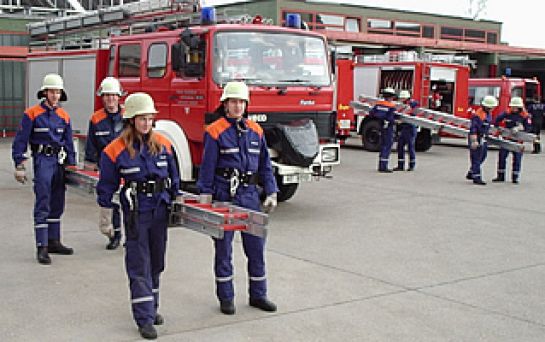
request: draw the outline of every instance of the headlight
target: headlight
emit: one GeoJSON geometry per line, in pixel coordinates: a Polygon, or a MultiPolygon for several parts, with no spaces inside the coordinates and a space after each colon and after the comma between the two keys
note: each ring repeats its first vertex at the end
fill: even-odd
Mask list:
{"type": "Polygon", "coordinates": [[[322,162],[334,162],[338,161],[339,158],[338,153],[338,149],[335,147],[326,147],[324,148],[323,148],[321,156],[322,156],[322,162]]]}

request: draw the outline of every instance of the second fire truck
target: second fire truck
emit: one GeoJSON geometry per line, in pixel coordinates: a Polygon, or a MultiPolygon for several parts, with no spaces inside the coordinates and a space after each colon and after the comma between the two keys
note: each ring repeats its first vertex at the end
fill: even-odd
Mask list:
{"type": "MultiPolygon", "coordinates": [[[[350,101],[358,99],[360,95],[378,97],[381,90],[390,86],[398,92],[402,90],[409,90],[413,98],[417,100],[421,107],[429,108],[459,116],[464,116],[467,108],[469,69],[469,60],[465,58],[455,58],[450,56],[434,55],[425,55],[421,56],[411,51],[391,51],[383,55],[358,56],[354,59],[337,59],[337,104],[338,116],[337,135],[339,139],[343,140],[349,137],[354,132],[361,136],[363,147],[370,151],[378,151],[380,147],[380,123],[375,119],[358,115],[349,105],[350,101]]],[[[416,143],[416,151],[426,151],[431,147],[433,138],[431,130],[422,128],[418,133],[416,143]]]]}

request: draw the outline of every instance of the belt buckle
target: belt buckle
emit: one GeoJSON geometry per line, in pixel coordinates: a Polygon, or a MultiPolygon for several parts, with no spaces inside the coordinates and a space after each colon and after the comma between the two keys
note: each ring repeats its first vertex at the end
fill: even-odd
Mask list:
{"type": "Polygon", "coordinates": [[[151,181],[146,182],[146,192],[148,197],[152,197],[155,191],[156,186],[156,182],[153,180],[149,180],[151,181]]]}
{"type": "Polygon", "coordinates": [[[52,156],[53,154],[53,147],[48,145],[43,148],[43,153],[47,156],[52,156]]]}

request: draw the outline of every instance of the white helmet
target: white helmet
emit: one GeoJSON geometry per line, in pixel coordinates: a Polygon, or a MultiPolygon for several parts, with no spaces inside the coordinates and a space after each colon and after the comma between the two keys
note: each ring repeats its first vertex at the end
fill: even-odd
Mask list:
{"type": "Polygon", "coordinates": [[[46,75],[43,79],[42,86],[37,94],[38,100],[46,96],[44,91],[48,89],[61,90],[61,96],[60,101],[67,101],[67,96],[65,90],[64,92],[64,87],[63,80],[61,76],[57,74],[52,73],[46,75]]]}
{"type": "Polygon", "coordinates": [[[140,115],[157,114],[158,112],[155,108],[153,99],[149,94],[140,92],[129,95],[125,101],[125,111],[123,115],[123,119],[130,119],[136,116],[140,115]]]}
{"type": "Polygon", "coordinates": [[[124,96],[125,92],[123,91],[121,86],[119,80],[113,77],[108,77],[104,78],[100,85],[99,89],[97,91],[97,96],[101,96],[105,94],[114,94],[120,96],[124,96]]]}
{"type": "Polygon", "coordinates": [[[396,94],[395,90],[393,88],[389,87],[388,87],[384,89],[383,89],[381,93],[382,93],[383,97],[384,95],[387,96],[395,96],[396,94]]]}
{"type": "Polygon", "coordinates": [[[488,95],[482,99],[481,104],[484,107],[490,108],[494,108],[498,106],[498,102],[496,98],[494,96],[488,95]]]}
{"type": "Polygon", "coordinates": [[[509,103],[509,107],[513,107],[522,108],[524,107],[523,99],[520,97],[512,97],[509,103]]]}
{"type": "Polygon", "coordinates": [[[234,81],[232,82],[228,82],[225,86],[221,97],[219,102],[223,102],[226,100],[231,98],[244,100],[249,103],[249,91],[247,85],[243,82],[234,81]]]}
{"type": "Polygon", "coordinates": [[[407,90],[401,90],[398,97],[400,98],[398,99],[410,99],[411,95],[409,91],[407,90]]]}

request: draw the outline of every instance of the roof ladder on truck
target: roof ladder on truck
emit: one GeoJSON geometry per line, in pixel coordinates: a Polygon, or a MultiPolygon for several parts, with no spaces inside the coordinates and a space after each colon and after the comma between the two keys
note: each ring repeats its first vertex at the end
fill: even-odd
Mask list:
{"type": "MultiPolygon", "coordinates": [[[[405,112],[407,106],[401,103],[396,103],[396,118],[403,122],[408,123],[432,130],[436,132],[443,132],[460,137],[467,138],[469,134],[470,124],[470,120],[458,117],[451,114],[437,111],[425,108],[415,108],[410,115],[405,112]]],[[[537,137],[533,134],[521,131],[514,133],[508,128],[491,126],[488,135],[485,137],[490,144],[496,145],[511,151],[520,152],[524,151],[524,142],[534,142],[537,137]]],[[[352,101],[350,104],[354,109],[362,112],[365,117],[373,107],[380,99],[361,95],[358,101],[352,101]]]]}

